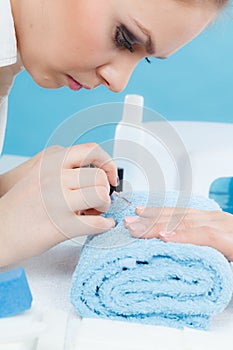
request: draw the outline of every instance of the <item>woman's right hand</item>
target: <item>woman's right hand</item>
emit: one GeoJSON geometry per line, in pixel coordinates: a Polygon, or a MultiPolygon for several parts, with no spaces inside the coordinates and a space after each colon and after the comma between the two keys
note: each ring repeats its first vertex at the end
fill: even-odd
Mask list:
{"type": "Polygon", "coordinates": [[[41,253],[61,242],[81,235],[92,235],[104,232],[115,226],[114,220],[97,215],[88,215],[91,212],[106,212],[110,206],[109,183],[116,187],[117,183],[117,167],[108,154],[97,145],[93,143],[66,148],[60,147],[52,147],[45,150],[35,157],[30,166],[25,162],[26,173],[22,164],[20,170],[23,175],[19,179],[0,200],[0,266],[16,262],[41,253]],[[84,168],[91,163],[95,168],[84,168]],[[82,211],[86,211],[87,215],[78,215],[82,211]]]}

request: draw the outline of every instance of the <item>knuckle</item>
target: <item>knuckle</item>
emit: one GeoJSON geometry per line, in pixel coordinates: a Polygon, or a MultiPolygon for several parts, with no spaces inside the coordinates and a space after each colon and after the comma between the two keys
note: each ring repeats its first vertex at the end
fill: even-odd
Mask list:
{"type": "Polygon", "coordinates": [[[151,217],[155,219],[155,220],[159,218],[163,215],[163,208],[144,208],[141,212],[140,214],[143,215],[151,217]]]}
{"type": "Polygon", "coordinates": [[[52,153],[60,151],[64,149],[65,148],[59,145],[52,145],[54,146],[50,146],[45,150],[52,153]]]}
{"type": "Polygon", "coordinates": [[[153,229],[158,231],[165,226],[166,226],[167,223],[163,223],[159,222],[158,218],[156,217],[152,217],[150,218],[146,218],[143,220],[142,218],[141,221],[143,221],[148,227],[148,228],[152,229],[153,227],[153,229]]]}
{"type": "Polygon", "coordinates": [[[101,200],[103,200],[105,202],[110,203],[110,199],[109,192],[107,188],[103,186],[98,186],[98,194],[101,200]]]}
{"type": "Polygon", "coordinates": [[[72,181],[72,172],[68,169],[62,169],[61,176],[61,184],[64,185],[68,185],[69,183],[71,184],[75,181],[72,181]]]}
{"type": "Polygon", "coordinates": [[[51,146],[45,149],[40,153],[38,155],[38,161],[39,159],[42,163],[43,159],[45,161],[49,161],[50,159],[52,160],[55,154],[59,152],[61,152],[61,150],[64,150],[64,147],[60,146],[51,146]]]}
{"type": "Polygon", "coordinates": [[[215,235],[216,237],[215,233],[215,229],[209,226],[205,225],[203,226],[202,227],[202,228],[209,244],[210,242],[211,244],[212,245],[216,238],[215,235]]]}
{"type": "Polygon", "coordinates": [[[100,216],[99,217],[98,215],[94,217],[93,220],[93,225],[98,228],[101,229],[103,229],[104,218],[100,216]]]}
{"type": "Polygon", "coordinates": [[[32,166],[34,169],[40,166],[44,155],[43,156],[43,152],[41,152],[34,157],[32,166]]]}
{"type": "Polygon", "coordinates": [[[151,222],[147,221],[147,226],[145,232],[146,237],[151,238],[155,238],[159,237],[159,234],[160,232],[165,230],[165,225],[161,224],[157,225],[153,222],[151,222]]]}
{"type": "Polygon", "coordinates": [[[184,221],[194,221],[192,220],[196,217],[192,214],[190,213],[185,214],[183,215],[184,221]]]}
{"type": "Polygon", "coordinates": [[[223,211],[217,211],[218,213],[219,218],[224,219],[228,219],[233,220],[233,215],[231,213],[223,211]]]}
{"type": "Polygon", "coordinates": [[[215,218],[219,216],[219,214],[220,211],[218,210],[214,210],[212,211],[208,211],[208,214],[210,218],[210,220],[212,220],[217,219],[215,218]]]}
{"type": "Polygon", "coordinates": [[[189,218],[184,218],[182,222],[183,229],[187,230],[192,228],[194,227],[194,223],[193,220],[192,220],[189,218]]]}
{"type": "Polygon", "coordinates": [[[84,145],[84,146],[89,149],[92,150],[98,148],[100,148],[98,144],[94,142],[90,142],[84,145]]]}
{"type": "Polygon", "coordinates": [[[102,185],[100,184],[107,185],[108,183],[107,176],[104,170],[100,169],[96,169],[96,180],[97,184],[98,184],[102,185]]]}
{"type": "Polygon", "coordinates": [[[93,142],[89,142],[84,144],[73,146],[77,152],[81,152],[83,151],[85,152],[87,157],[93,156],[94,158],[96,157],[96,153],[99,153],[101,148],[97,143],[93,142]]]}
{"type": "Polygon", "coordinates": [[[222,211],[223,210],[213,210],[208,212],[209,216],[209,218],[211,221],[215,221],[219,220],[228,219],[231,215],[230,213],[222,211]]]}

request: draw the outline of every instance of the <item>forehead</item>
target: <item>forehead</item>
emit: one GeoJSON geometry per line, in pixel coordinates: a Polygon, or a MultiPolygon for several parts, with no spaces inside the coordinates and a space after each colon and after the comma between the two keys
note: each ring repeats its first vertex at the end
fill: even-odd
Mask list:
{"type": "Polygon", "coordinates": [[[135,21],[147,29],[151,34],[152,40],[155,44],[156,56],[168,56],[184,45],[198,35],[216,16],[216,9],[205,4],[207,3],[203,0],[203,4],[196,5],[189,1],[187,6],[183,1],[175,0],[129,0],[124,3],[128,3],[128,15],[132,21],[135,21]]]}

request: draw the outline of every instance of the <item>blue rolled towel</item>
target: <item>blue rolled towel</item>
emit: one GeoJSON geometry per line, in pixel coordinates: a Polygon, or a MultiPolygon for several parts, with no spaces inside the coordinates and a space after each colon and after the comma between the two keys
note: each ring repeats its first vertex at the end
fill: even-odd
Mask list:
{"type": "MultiPolygon", "coordinates": [[[[113,217],[118,221],[118,226],[104,234],[88,238],[82,251],[81,257],[73,276],[71,291],[71,301],[78,314],[83,317],[108,319],[174,327],[178,328],[189,327],[199,329],[209,329],[211,316],[223,311],[231,300],[233,289],[233,277],[230,263],[222,254],[213,248],[188,244],[170,243],[165,243],[157,239],[136,239],[130,236],[123,223],[124,216],[135,216],[134,207],[126,205],[121,199],[117,199],[112,205],[106,216],[113,217]]],[[[136,205],[144,205],[158,207],[187,207],[206,210],[220,210],[219,206],[213,200],[198,196],[185,197],[181,198],[177,192],[167,192],[165,196],[155,193],[148,197],[146,193],[134,193],[129,200],[136,205]]],[[[126,193],[126,197],[130,195],[126,193]]]]}

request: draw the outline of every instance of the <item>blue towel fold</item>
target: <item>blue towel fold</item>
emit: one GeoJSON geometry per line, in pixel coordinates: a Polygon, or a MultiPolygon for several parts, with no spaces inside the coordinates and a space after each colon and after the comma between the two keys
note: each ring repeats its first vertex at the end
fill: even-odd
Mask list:
{"type": "MultiPolygon", "coordinates": [[[[71,301],[78,314],[83,317],[98,318],[106,318],[114,320],[122,320],[147,324],[168,326],[177,328],[190,327],[198,329],[209,329],[211,316],[223,311],[231,300],[233,288],[233,278],[230,264],[222,254],[213,248],[197,246],[189,244],[165,243],[157,239],[136,239],[130,236],[123,224],[123,217],[135,215],[134,208],[125,204],[121,199],[117,199],[112,205],[106,216],[112,216],[118,221],[118,225],[107,233],[89,238],[84,246],[79,263],[74,273],[71,290],[71,301]]],[[[185,203],[192,208],[207,210],[220,210],[219,206],[212,200],[200,196],[180,197],[177,192],[167,192],[165,198],[158,193],[154,193],[148,197],[146,193],[135,193],[130,199],[134,204],[158,207],[166,206],[170,207],[177,206],[183,207],[185,203]]],[[[127,198],[130,194],[124,194],[127,198]]]]}

